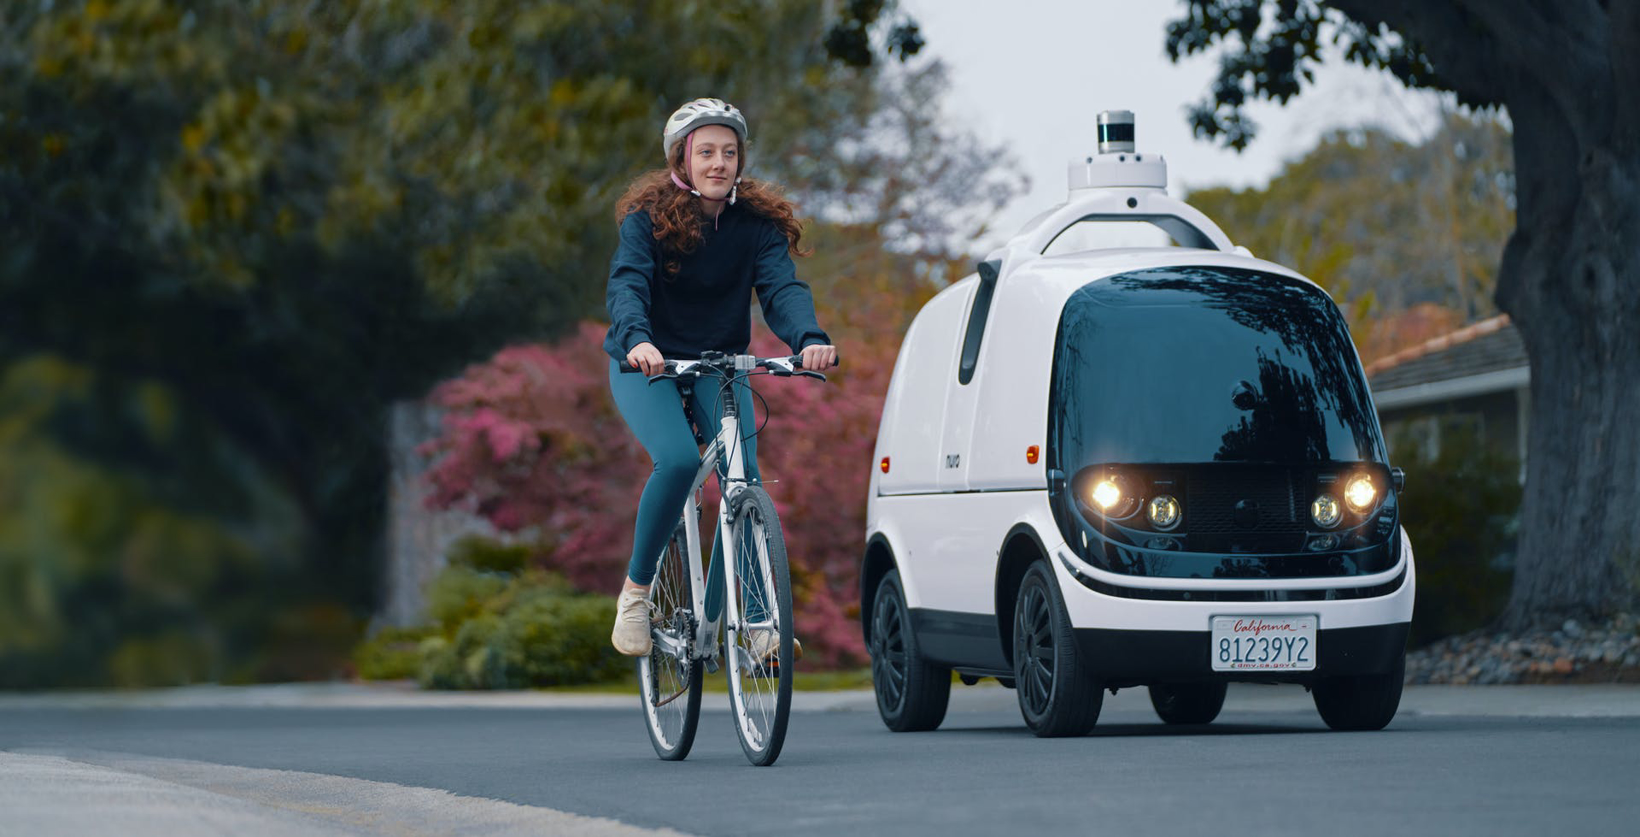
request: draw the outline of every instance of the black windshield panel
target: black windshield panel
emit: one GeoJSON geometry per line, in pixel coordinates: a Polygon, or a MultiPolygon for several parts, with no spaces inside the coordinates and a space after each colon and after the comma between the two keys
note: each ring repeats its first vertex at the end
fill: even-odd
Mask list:
{"type": "Polygon", "coordinates": [[[1092,283],[1073,294],[1063,310],[1055,356],[1050,463],[1070,473],[1091,464],[1244,462],[1299,463],[1384,461],[1383,444],[1365,381],[1344,322],[1335,305],[1314,286],[1287,277],[1236,268],[1185,267],[1138,271],[1092,283]]]}

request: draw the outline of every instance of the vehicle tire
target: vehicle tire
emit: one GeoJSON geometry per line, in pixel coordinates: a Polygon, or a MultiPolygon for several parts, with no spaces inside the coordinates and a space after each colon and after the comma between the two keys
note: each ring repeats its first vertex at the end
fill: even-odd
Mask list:
{"type": "Polygon", "coordinates": [[[951,687],[951,670],[928,662],[921,657],[897,570],[890,570],[879,583],[872,604],[870,652],[873,684],[880,716],[888,729],[897,732],[936,730],[947,712],[951,687]]]}
{"type": "Polygon", "coordinates": [[[1322,718],[1331,729],[1342,731],[1373,731],[1383,729],[1395,716],[1402,693],[1404,678],[1405,652],[1399,655],[1391,671],[1382,674],[1351,676],[1322,677],[1312,688],[1314,702],[1322,718]]]}
{"type": "Polygon", "coordinates": [[[1102,705],[1102,692],[1088,662],[1081,657],[1061,594],[1047,563],[1039,561],[1028,568],[1020,587],[1014,611],[1013,662],[1017,695],[1024,723],[1039,737],[1081,736],[1090,731],[1097,721],[1102,705]]]}
{"type": "Polygon", "coordinates": [[[692,658],[695,650],[694,633],[698,623],[694,610],[686,538],[680,522],[661,557],[650,592],[651,633],[657,640],[672,639],[685,650],[680,658],[664,652],[661,641],[656,642],[649,655],[637,661],[642,708],[649,737],[658,756],[664,760],[683,760],[690,751],[697,729],[702,693],[702,662],[692,658]]]}
{"type": "Polygon", "coordinates": [[[1158,684],[1149,686],[1150,699],[1157,714],[1162,721],[1171,725],[1210,724],[1221,711],[1227,692],[1227,683],[1221,682],[1158,684]]]}
{"type": "Polygon", "coordinates": [[[794,661],[791,592],[786,549],[774,503],[762,487],[746,486],[730,526],[730,544],[723,557],[735,570],[727,604],[735,608],[728,613],[749,624],[748,613],[761,610],[763,618],[754,626],[728,624],[725,636],[730,691],[731,719],[746,757],[755,766],[771,766],[781,753],[789,718],[794,661]],[[778,642],[766,656],[759,656],[758,631],[773,631],[778,642]],[[741,567],[750,567],[762,577],[758,581],[743,575],[741,567]]]}

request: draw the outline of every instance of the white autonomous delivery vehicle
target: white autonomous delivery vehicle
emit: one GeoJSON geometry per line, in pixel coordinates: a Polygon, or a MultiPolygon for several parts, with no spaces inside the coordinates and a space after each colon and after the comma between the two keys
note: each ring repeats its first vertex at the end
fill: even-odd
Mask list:
{"type": "Polygon", "coordinates": [[[1220,713],[1229,681],[1302,684],[1309,692],[1331,729],[1381,729],[1398,708],[1415,587],[1413,552],[1397,516],[1403,473],[1391,466],[1360,361],[1335,302],[1305,277],[1237,248],[1208,217],[1167,194],[1164,159],[1135,151],[1131,112],[1101,112],[1098,155],[1071,161],[1069,200],[1039,215],[970,275],[944,289],[921,309],[903,340],[882,415],[868,500],[866,549],[861,569],[861,616],[881,717],[895,731],[934,729],[944,718],[954,670],[967,685],[988,675],[1015,689],[1025,722],[1038,736],[1083,735],[1097,722],[1104,689],[1144,686],[1165,723],[1209,723],[1220,713]],[[1077,224],[1140,221],[1162,228],[1178,246],[1089,250],[1046,256],[1050,243],[1077,224]]]}

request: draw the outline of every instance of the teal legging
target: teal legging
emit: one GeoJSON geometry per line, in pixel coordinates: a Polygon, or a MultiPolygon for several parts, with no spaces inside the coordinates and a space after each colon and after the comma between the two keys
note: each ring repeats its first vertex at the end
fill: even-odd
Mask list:
{"type": "MultiPolygon", "coordinates": [[[[628,576],[634,583],[648,585],[653,581],[661,553],[676,526],[682,505],[701,462],[700,449],[690,429],[676,382],[668,379],[650,384],[644,375],[619,372],[619,362],[610,361],[610,387],[619,412],[655,464],[640,498],[628,576]]],[[[721,378],[703,376],[694,383],[690,409],[708,440],[717,434],[721,425],[721,378]]],[[[759,480],[750,388],[742,382],[733,385],[739,401],[746,477],[759,480]]],[[[708,574],[707,620],[716,619],[722,607],[724,581],[721,561],[722,545],[720,537],[714,537],[708,574]]],[[[761,602],[761,577],[745,565],[736,569],[752,586],[754,595],[747,597],[754,604],[761,602]]],[[[720,480],[727,472],[727,456],[718,466],[720,480]]],[[[746,613],[744,618],[760,622],[763,613],[746,613]]]]}

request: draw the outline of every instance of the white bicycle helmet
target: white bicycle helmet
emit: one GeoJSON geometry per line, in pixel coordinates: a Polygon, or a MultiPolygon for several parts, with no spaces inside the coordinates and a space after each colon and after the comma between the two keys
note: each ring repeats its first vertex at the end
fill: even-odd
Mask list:
{"type": "Polygon", "coordinates": [[[681,141],[692,131],[704,125],[724,125],[735,131],[743,149],[748,139],[748,129],[746,121],[739,110],[721,99],[713,98],[698,98],[683,105],[668,118],[663,129],[663,154],[668,160],[675,145],[681,141]]]}

